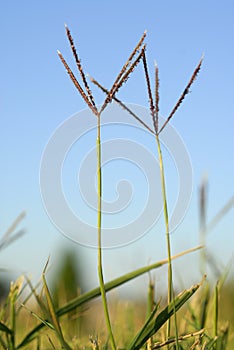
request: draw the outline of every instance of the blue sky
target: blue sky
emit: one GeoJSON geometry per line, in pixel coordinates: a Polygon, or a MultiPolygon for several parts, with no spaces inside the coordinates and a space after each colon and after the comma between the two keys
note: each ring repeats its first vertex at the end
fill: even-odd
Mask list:
{"type": "MultiPolygon", "coordinates": [[[[24,271],[39,276],[49,254],[54,267],[61,246],[67,245],[75,248],[89,267],[92,284],[96,285],[96,250],[79,247],[62,236],[52,224],[45,211],[40,194],[39,177],[40,164],[43,151],[53,132],[65,120],[86,107],[69,80],[55,50],[60,49],[75,71],[75,67],[65,34],[64,23],[70,28],[86,72],[101,81],[106,87],[110,87],[116,75],[145,29],[147,29],[147,55],[150,71],[153,76],[153,62],[157,59],[160,75],[160,109],[163,116],[168,114],[185,86],[200,57],[204,53],[204,62],[199,76],[186,100],[171,122],[183,139],[190,156],[193,169],[193,191],[189,209],[183,222],[172,236],[174,253],[198,244],[198,223],[197,194],[201,176],[206,173],[209,179],[209,196],[208,217],[212,218],[234,193],[233,180],[233,130],[234,126],[233,109],[234,94],[233,85],[234,75],[233,71],[234,53],[233,39],[234,31],[233,24],[234,6],[232,1],[175,1],[146,1],[142,2],[124,1],[113,2],[105,1],[36,1],[5,2],[0,5],[1,49],[0,81],[1,147],[1,233],[5,231],[15,217],[24,209],[28,213],[22,225],[27,229],[27,235],[0,254],[0,265],[20,273],[24,271]]],[[[107,251],[105,257],[107,278],[166,256],[164,238],[161,224],[139,241],[126,247],[107,251]]],[[[223,263],[227,263],[233,253],[233,209],[208,238],[208,246],[223,263]]],[[[147,100],[142,71],[138,68],[119,95],[124,101],[147,107],[147,100]]],[[[98,103],[103,101],[102,93],[93,89],[98,103]]]]}

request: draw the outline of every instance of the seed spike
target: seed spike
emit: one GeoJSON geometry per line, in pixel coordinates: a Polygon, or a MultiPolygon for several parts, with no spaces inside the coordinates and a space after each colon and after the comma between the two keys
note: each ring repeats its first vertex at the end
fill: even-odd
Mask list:
{"type": "Polygon", "coordinates": [[[147,87],[149,99],[150,106],[150,110],[152,118],[155,131],[157,133],[156,125],[155,120],[155,108],[152,95],[152,90],[151,88],[149,75],[148,70],[147,61],[146,56],[144,51],[143,56],[143,64],[145,75],[147,87]]]}
{"type": "Polygon", "coordinates": [[[60,51],[57,51],[58,54],[60,59],[64,66],[70,78],[75,86],[86,103],[95,115],[99,114],[98,113],[97,109],[93,106],[88,97],[85,93],[84,91],[77,80],[72,71],[68,65],[66,61],[60,51]]]}
{"type": "Polygon", "coordinates": [[[143,57],[146,47],[146,45],[143,45],[143,46],[140,53],[139,54],[136,58],[135,60],[128,69],[125,73],[120,80],[113,93],[113,96],[120,88],[128,79],[130,75],[134,70],[139,63],[140,61],[143,57]]]}
{"type": "Polygon", "coordinates": [[[176,104],[172,110],[168,117],[159,131],[160,134],[162,131],[168,123],[175,113],[183,101],[185,97],[189,92],[189,90],[191,86],[195,80],[201,68],[201,67],[203,60],[203,54],[202,56],[190,79],[189,82],[184,90],[176,104]]]}
{"type": "Polygon", "coordinates": [[[130,55],[128,59],[124,65],[123,66],[114,83],[112,88],[114,89],[114,88],[118,83],[121,78],[128,67],[131,63],[138,50],[140,49],[143,43],[146,36],[146,32],[145,30],[142,36],[134,49],[130,55]]]}
{"type": "MultiPolygon", "coordinates": [[[[147,129],[150,133],[155,134],[155,132],[139,117],[128,107],[120,100],[114,96],[113,95],[113,99],[125,110],[132,116],[147,129]]],[[[90,77],[90,80],[99,88],[105,93],[108,95],[109,93],[109,91],[105,88],[98,82],[94,79],[95,78],[90,77]]]]}
{"type": "Polygon", "coordinates": [[[81,78],[85,87],[88,97],[93,106],[96,108],[95,102],[91,91],[88,84],[82,67],[81,62],[78,56],[75,46],[74,41],[72,37],[71,33],[67,25],[65,23],[65,28],[66,32],[70,45],[77,67],[81,76],[81,78]]]}
{"type": "Polygon", "coordinates": [[[141,38],[133,51],[131,55],[130,55],[128,60],[125,65],[126,65],[126,69],[127,67],[130,63],[136,54],[137,52],[141,47],[143,43],[147,33],[147,31],[145,30],[141,38]]]}
{"type": "Polygon", "coordinates": [[[158,126],[159,110],[159,75],[158,66],[156,62],[155,63],[155,130],[158,135],[158,126]]]}
{"type": "Polygon", "coordinates": [[[102,112],[106,107],[107,105],[111,100],[113,96],[117,91],[120,88],[119,83],[124,74],[131,63],[138,50],[140,49],[143,43],[146,36],[146,31],[144,31],[144,32],[138,43],[130,55],[128,59],[124,65],[123,66],[114,83],[109,91],[109,93],[107,96],[102,108],[102,112]]]}
{"type": "Polygon", "coordinates": [[[107,96],[101,109],[101,113],[105,109],[108,103],[110,103],[114,96],[118,91],[123,84],[127,81],[130,75],[134,70],[139,63],[142,58],[146,46],[144,45],[142,48],[140,53],[135,60],[128,69],[119,81],[118,83],[113,85],[107,96]]]}

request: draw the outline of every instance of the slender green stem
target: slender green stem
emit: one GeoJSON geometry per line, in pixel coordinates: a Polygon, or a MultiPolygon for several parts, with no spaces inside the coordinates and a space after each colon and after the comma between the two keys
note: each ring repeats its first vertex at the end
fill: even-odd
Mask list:
{"type": "Polygon", "coordinates": [[[16,331],[15,326],[15,296],[13,293],[11,296],[10,304],[11,312],[10,310],[11,314],[11,328],[12,332],[11,336],[10,347],[11,350],[14,350],[15,346],[15,329],[16,331]]]}
{"type": "MultiPolygon", "coordinates": [[[[165,178],[163,160],[160,141],[158,136],[160,135],[156,134],[156,140],[157,144],[159,161],[161,180],[162,194],[163,200],[164,216],[165,224],[166,242],[167,246],[168,262],[168,303],[169,305],[174,299],[173,281],[172,266],[171,245],[170,239],[169,222],[168,211],[167,200],[166,191],[165,178]]],[[[174,317],[175,321],[176,343],[176,349],[179,350],[178,336],[178,332],[176,315],[175,304],[174,306],[174,317]]],[[[169,340],[171,329],[171,325],[170,318],[168,319],[167,328],[167,336],[169,340]]]]}
{"type": "Polygon", "coordinates": [[[217,282],[215,287],[214,300],[214,337],[217,337],[218,335],[218,310],[219,304],[218,306],[219,299],[218,301],[219,295],[219,290],[218,285],[219,287],[219,282],[217,282]]]}
{"type": "Polygon", "coordinates": [[[97,181],[98,203],[97,223],[98,233],[98,272],[100,288],[101,295],[103,306],[106,323],[110,339],[111,346],[113,350],[117,349],[116,348],[115,342],[112,330],[109,314],[106,295],[104,281],[102,263],[102,239],[101,235],[102,221],[102,189],[101,154],[101,133],[100,114],[98,115],[97,138],[97,181]]]}

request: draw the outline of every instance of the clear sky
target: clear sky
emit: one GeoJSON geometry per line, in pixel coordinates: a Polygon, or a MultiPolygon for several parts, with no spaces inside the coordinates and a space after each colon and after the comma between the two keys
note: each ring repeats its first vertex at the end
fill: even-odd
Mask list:
{"type": "MultiPolygon", "coordinates": [[[[101,81],[106,87],[110,87],[116,75],[145,29],[147,29],[147,56],[152,77],[154,60],[158,62],[160,78],[160,109],[162,116],[167,116],[186,84],[203,53],[204,61],[200,74],[185,101],[171,122],[183,140],[190,157],[193,170],[193,190],[190,205],[183,222],[172,235],[174,253],[198,244],[198,186],[204,173],[209,177],[209,194],[208,219],[212,218],[234,193],[233,139],[234,121],[233,113],[234,93],[233,84],[234,38],[234,5],[232,1],[143,1],[59,1],[3,1],[0,6],[1,48],[0,64],[1,166],[1,223],[0,227],[2,235],[14,218],[24,209],[27,214],[22,226],[28,233],[0,254],[0,267],[12,269],[17,273],[26,272],[39,276],[49,254],[54,267],[59,256],[60,246],[74,246],[88,267],[92,283],[96,285],[96,250],[79,246],[65,238],[54,226],[45,212],[40,192],[39,179],[40,165],[43,151],[52,134],[63,121],[84,109],[85,105],[70,81],[57,55],[57,48],[61,51],[75,71],[75,66],[65,34],[64,23],[69,26],[86,72],[101,81]]],[[[162,222],[141,239],[123,248],[109,250],[105,253],[106,275],[108,279],[126,271],[166,257],[162,222]]],[[[208,246],[222,263],[227,263],[233,254],[233,209],[208,237],[208,246]]],[[[142,71],[139,66],[119,95],[123,101],[147,107],[148,100],[144,84],[142,71]]],[[[103,95],[94,88],[97,103],[102,103],[103,95]]],[[[179,267],[183,267],[190,260],[184,260],[179,267]]],[[[79,146],[75,150],[79,160],[79,146]]],[[[193,275],[199,269],[193,266],[193,275]]],[[[173,188],[173,180],[167,187],[173,188]]]]}

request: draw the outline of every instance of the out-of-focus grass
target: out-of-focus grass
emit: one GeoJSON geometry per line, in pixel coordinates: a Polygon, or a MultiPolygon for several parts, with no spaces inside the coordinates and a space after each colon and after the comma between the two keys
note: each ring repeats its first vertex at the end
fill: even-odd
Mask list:
{"type": "MultiPolygon", "coordinates": [[[[29,290],[20,293],[22,278],[15,282],[17,283],[11,285],[11,290],[7,299],[1,304],[0,345],[0,349],[7,349],[7,343],[11,337],[2,327],[3,323],[10,331],[12,323],[12,296],[14,300],[15,319],[14,326],[14,344],[10,349],[16,349],[25,335],[39,323],[45,319],[45,310],[48,317],[48,305],[46,304],[44,287],[40,286],[41,290],[37,295],[40,300],[40,306],[35,300],[35,296],[26,303],[24,302],[25,296],[29,294],[29,290]],[[22,301],[26,306],[22,307],[22,301]]],[[[93,346],[90,339],[97,339],[101,349],[108,339],[102,307],[100,299],[96,299],[89,302],[84,306],[77,308],[72,312],[67,315],[62,316],[59,321],[64,336],[71,349],[77,349],[90,348],[93,346]]],[[[110,314],[113,320],[113,328],[118,348],[127,348],[130,342],[143,325],[147,316],[147,300],[123,300],[112,296],[110,299],[110,314]]],[[[207,286],[205,281],[201,290],[193,297],[192,301],[185,305],[177,314],[179,333],[181,335],[196,332],[203,326],[204,330],[203,341],[214,338],[213,330],[214,326],[214,310],[213,306],[214,298],[213,288],[209,287],[209,297],[207,302],[205,320],[204,324],[202,324],[202,310],[204,309],[205,293],[207,286]]],[[[231,281],[222,287],[219,297],[219,309],[218,332],[219,335],[226,331],[228,325],[229,327],[229,338],[227,346],[220,348],[229,350],[233,349],[234,340],[233,336],[234,332],[234,320],[233,303],[234,281],[231,281]]],[[[49,321],[45,321],[49,324],[44,326],[36,336],[34,340],[21,349],[52,349],[52,343],[55,349],[61,349],[59,338],[49,321]]],[[[56,298],[59,297],[59,305],[63,304],[67,300],[66,291],[67,283],[61,278],[60,282],[61,292],[56,298]]],[[[164,325],[153,339],[153,343],[162,342],[166,339],[166,327],[164,325]]],[[[195,342],[192,337],[181,342],[183,349],[187,349],[195,342]]],[[[159,301],[159,310],[162,309],[165,302],[159,301]]],[[[196,349],[203,349],[197,345],[196,349]]]]}

